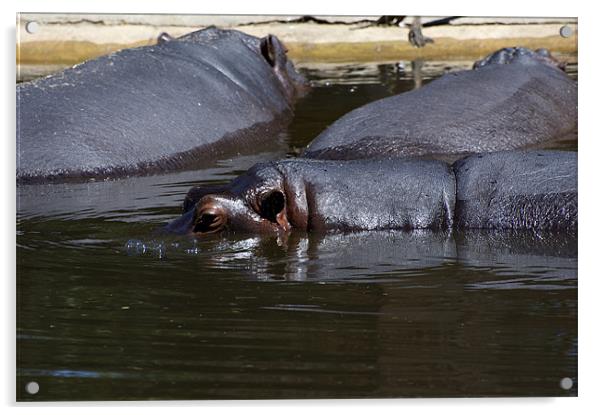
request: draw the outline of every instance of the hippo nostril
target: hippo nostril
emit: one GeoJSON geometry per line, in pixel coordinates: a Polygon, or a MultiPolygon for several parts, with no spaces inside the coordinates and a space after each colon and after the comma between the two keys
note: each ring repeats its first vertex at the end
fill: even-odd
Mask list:
{"type": "Polygon", "coordinates": [[[220,230],[224,223],[224,219],[222,215],[217,214],[213,212],[201,212],[196,221],[193,230],[194,233],[211,233],[220,230]]]}

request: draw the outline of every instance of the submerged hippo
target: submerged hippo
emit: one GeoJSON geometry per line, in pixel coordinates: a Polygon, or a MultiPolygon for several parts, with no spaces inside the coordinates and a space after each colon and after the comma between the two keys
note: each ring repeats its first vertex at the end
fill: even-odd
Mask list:
{"type": "Polygon", "coordinates": [[[309,85],[296,71],[286,55],[286,49],[275,36],[269,35],[261,39],[233,30],[222,30],[212,27],[185,35],[176,40],[162,33],[157,45],[127,49],[89,61],[45,78],[17,85],[17,181],[24,182],[96,177],[101,178],[194,166],[223,154],[232,153],[269,139],[290,120],[295,100],[309,85]]]}
{"type": "Polygon", "coordinates": [[[379,100],[353,110],[335,122],[312,141],[302,156],[309,158],[332,159],[350,159],[401,156],[443,155],[487,152],[514,149],[560,138],[577,130],[577,84],[561,69],[563,65],[558,62],[544,49],[533,51],[522,48],[505,48],[475,63],[473,70],[449,73],[419,89],[379,100]]]}
{"type": "Polygon", "coordinates": [[[258,164],[225,186],[208,188],[193,187],[185,198],[183,215],[168,225],[166,231],[202,235],[227,230],[250,232],[284,232],[294,228],[305,230],[340,230],[345,231],[395,229],[435,229],[464,228],[577,230],[577,154],[572,152],[546,151],[521,152],[515,151],[470,156],[450,166],[442,161],[411,159],[364,160],[342,161],[295,159],[258,164]]]}

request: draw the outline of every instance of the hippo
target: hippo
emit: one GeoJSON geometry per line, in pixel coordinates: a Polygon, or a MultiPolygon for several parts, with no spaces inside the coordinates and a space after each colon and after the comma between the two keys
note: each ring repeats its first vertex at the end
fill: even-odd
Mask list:
{"type": "Polygon", "coordinates": [[[450,72],[418,89],[376,101],[353,110],[336,121],[314,139],[300,156],[308,158],[347,160],[351,159],[413,156],[437,158],[448,160],[450,155],[457,155],[452,161],[464,155],[487,152],[517,149],[563,138],[575,132],[577,128],[577,84],[562,69],[564,65],[555,60],[546,49],[504,48],[475,63],[472,70],[450,72]]]}
{"type": "Polygon", "coordinates": [[[297,229],[308,231],[362,231],[366,230],[463,229],[563,230],[571,232],[577,230],[577,156],[575,152],[549,151],[505,151],[468,156],[450,165],[442,161],[405,158],[345,160],[288,159],[258,164],[224,186],[193,187],[185,198],[182,216],[167,225],[164,231],[201,236],[226,230],[255,233],[279,233],[297,229]]]}
{"type": "Polygon", "coordinates": [[[476,155],[458,161],[453,165],[456,177],[456,224],[459,228],[484,229],[538,229],[545,230],[568,229],[577,230],[577,152],[533,151],[531,152],[501,152],[476,155]]]}
{"type": "Polygon", "coordinates": [[[22,183],[94,178],[112,178],[127,175],[196,167],[223,155],[234,154],[246,148],[251,150],[283,129],[291,118],[295,101],[309,89],[309,83],[295,69],[286,54],[287,50],[277,37],[270,35],[260,39],[235,30],[226,30],[210,27],[175,39],[167,34],[160,34],[157,45],[126,49],[86,62],[45,78],[17,85],[17,182],[22,183]]]}

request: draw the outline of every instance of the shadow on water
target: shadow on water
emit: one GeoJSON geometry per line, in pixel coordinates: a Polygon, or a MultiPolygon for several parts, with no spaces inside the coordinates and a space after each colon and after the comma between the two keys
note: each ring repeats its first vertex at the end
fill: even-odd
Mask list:
{"type": "MultiPolygon", "coordinates": [[[[577,236],[551,233],[513,232],[374,232],[319,234],[293,233],[285,237],[261,237],[250,235],[218,235],[200,241],[179,237],[152,238],[152,231],[177,215],[185,193],[192,184],[224,183],[258,161],[296,154],[309,140],[342,114],[369,101],[416,87],[411,62],[379,65],[316,65],[303,68],[316,87],[299,105],[296,118],[274,151],[222,160],[204,170],[102,182],[22,186],[18,188],[17,245],[17,398],[30,401],[51,400],[210,399],[460,396],[575,396],[577,392],[577,236]],[[24,385],[33,380],[40,384],[39,394],[27,395],[24,385]],[[568,392],[558,385],[567,376],[576,383],[568,392]]],[[[425,62],[420,77],[423,84],[445,71],[470,64],[425,62]]],[[[565,148],[576,150],[576,139],[567,138],[565,148]]]]}

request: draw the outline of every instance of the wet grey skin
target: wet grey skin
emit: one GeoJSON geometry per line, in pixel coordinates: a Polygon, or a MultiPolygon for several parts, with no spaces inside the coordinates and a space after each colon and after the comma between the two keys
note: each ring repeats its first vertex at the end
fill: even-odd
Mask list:
{"type": "Polygon", "coordinates": [[[228,184],[220,187],[192,187],[185,199],[182,216],[166,226],[163,231],[200,236],[225,231],[260,233],[281,233],[296,229],[311,231],[407,230],[414,229],[470,229],[558,230],[577,232],[577,155],[573,152],[551,151],[509,151],[469,156],[451,166],[437,160],[401,159],[340,161],[297,159],[258,164],[228,184]]]}
{"type": "Polygon", "coordinates": [[[553,58],[546,49],[504,48],[473,64],[475,69],[448,73],[419,89],[379,100],[355,109],[333,123],[309,144],[301,157],[325,159],[349,159],[409,156],[443,156],[468,154],[516,149],[558,139],[575,132],[577,128],[577,84],[561,69],[565,66],[553,58]]]}
{"type": "Polygon", "coordinates": [[[295,100],[308,89],[308,83],[296,70],[287,58],[285,46],[272,34],[261,39],[233,30],[222,30],[211,27],[175,39],[164,33],[159,36],[157,45],[122,50],[75,66],[48,77],[17,85],[17,181],[21,183],[93,178],[108,178],[203,166],[208,161],[249,148],[251,152],[258,144],[271,139],[290,122],[295,100]]]}
{"type": "Polygon", "coordinates": [[[475,155],[458,161],[454,165],[457,189],[455,222],[458,228],[505,229],[577,230],[578,211],[577,206],[578,193],[577,184],[577,152],[532,151],[530,152],[504,152],[475,155]]]}

